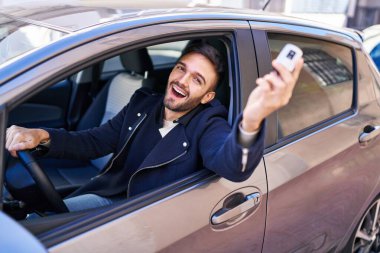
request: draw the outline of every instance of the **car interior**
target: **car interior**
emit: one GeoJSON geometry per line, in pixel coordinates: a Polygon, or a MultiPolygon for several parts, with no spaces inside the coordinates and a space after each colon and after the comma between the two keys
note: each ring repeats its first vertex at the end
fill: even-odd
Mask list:
{"type": "MultiPolygon", "coordinates": [[[[10,112],[8,126],[15,125],[32,128],[44,127],[49,128],[63,128],[70,131],[79,131],[99,126],[113,117],[126,105],[135,91],[142,87],[148,87],[156,92],[164,93],[168,76],[187,45],[200,39],[193,39],[170,42],[127,51],[85,68],[65,78],[29,99],[10,112]]],[[[4,210],[17,220],[23,221],[32,232],[37,233],[47,230],[57,225],[57,222],[46,222],[42,225],[32,221],[41,219],[30,219],[28,214],[32,213],[37,217],[43,217],[50,218],[61,213],[51,201],[46,199],[46,195],[30,171],[21,160],[8,155],[6,159],[5,188],[3,196],[4,210]]],[[[43,148],[38,148],[29,151],[44,173],[61,199],[65,197],[100,173],[111,158],[112,154],[94,160],[86,161],[55,159],[43,157],[43,148]]],[[[221,78],[217,91],[217,98],[228,108],[232,99],[229,78],[221,78]]],[[[220,37],[211,37],[204,40],[216,47],[227,62],[228,40],[220,37]]],[[[61,216],[61,223],[70,215],[75,218],[75,214],[66,213],[61,216]]]]}

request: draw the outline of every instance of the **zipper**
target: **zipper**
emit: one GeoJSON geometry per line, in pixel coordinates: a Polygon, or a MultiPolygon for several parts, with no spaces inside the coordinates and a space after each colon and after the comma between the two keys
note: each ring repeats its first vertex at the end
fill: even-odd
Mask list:
{"type": "Polygon", "coordinates": [[[144,115],[133,130],[129,137],[128,138],[120,151],[112,160],[108,167],[101,173],[91,178],[91,180],[95,179],[103,175],[108,172],[111,168],[113,164],[114,161],[118,158],[125,148],[126,146],[129,142],[134,133],[143,121],[146,118],[147,114],[144,114],[144,115]]]}
{"type": "Polygon", "coordinates": [[[133,178],[136,174],[143,170],[155,168],[162,166],[174,161],[179,158],[186,154],[187,152],[187,150],[184,151],[184,152],[174,158],[170,160],[156,165],[150,166],[145,167],[140,169],[133,173],[128,182],[127,191],[127,198],[129,198],[130,189],[130,185],[133,178]]]}
{"type": "Polygon", "coordinates": [[[241,172],[245,172],[248,159],[248,157],[249,149],[247,148],[242,148],[242,168],[241,172]]]}

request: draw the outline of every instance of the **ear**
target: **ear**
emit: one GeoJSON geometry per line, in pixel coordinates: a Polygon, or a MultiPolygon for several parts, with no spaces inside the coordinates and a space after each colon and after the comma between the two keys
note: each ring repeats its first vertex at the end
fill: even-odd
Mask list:
{"type": "Polygon", "coordinates": [[[211,92],[207,92],[203,97],[201,101],[201,104],[205,104],[209,102],[213,99],[214,99],[214,98],[216,94],[214,91],[209,91],[211,92]]]}

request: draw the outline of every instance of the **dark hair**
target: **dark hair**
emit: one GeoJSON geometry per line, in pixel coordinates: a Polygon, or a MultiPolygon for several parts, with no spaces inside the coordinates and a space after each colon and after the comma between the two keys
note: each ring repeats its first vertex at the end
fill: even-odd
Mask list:
{"type": "Polygon", "coordinates": [[[200,40],[195,40],[197,41],[193,41],[187,45],[183,52],[181,57],[187,54],[192,53],[198,53],[206,57],[213,65],[215,69],[217,75],[217,79],[216,85],[219,81],[222,77],[224,72],[224,62],[222,57],[219,51],[214,47],[208,43],[204,41],[200,40]]]}

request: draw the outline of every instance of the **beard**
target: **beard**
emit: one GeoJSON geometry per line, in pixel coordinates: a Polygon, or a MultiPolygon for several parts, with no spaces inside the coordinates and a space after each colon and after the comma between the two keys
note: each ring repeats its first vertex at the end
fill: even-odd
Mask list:
{"type": "Polygon", "coordinates": [[[181,103],[176,103],[173,98],[169,98],[165,97],[164,100],[164,106],[172,111],[177,112],[183,112],[192,110],[200,104],[202,98],[190,98],[185,101],[184,101],[181,103]]]}
{"type": "Polygon", "coordinates": [[[173,89],[173,85],[175,84],[179,86],[181,86],[177,83],[173,81],[170,85],[170,86],[166,92],[163,103],[165,107],[172,111],[177,112],[184,112],[192,110],[200,104],[203,97],[204,96],[195,97],[191,97],[190,93],[187,98],[183,98],[183,101],[177,101],[172,97],[168,96],[169,90],[169,89],[173,89]]]}

